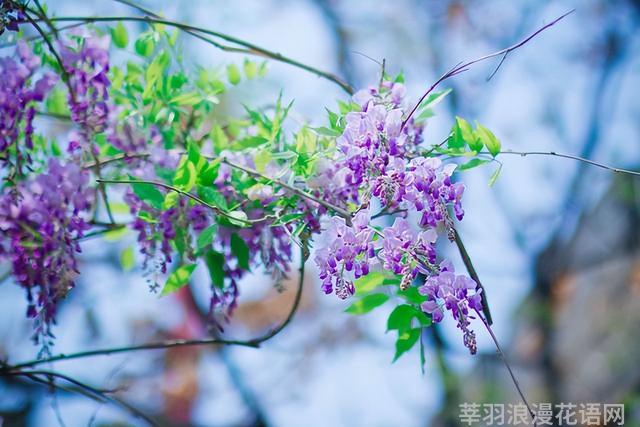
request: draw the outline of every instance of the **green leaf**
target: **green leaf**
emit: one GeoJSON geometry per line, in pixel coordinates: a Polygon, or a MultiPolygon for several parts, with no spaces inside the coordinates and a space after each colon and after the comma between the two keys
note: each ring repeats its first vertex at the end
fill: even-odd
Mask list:
{"type": "Polygon", "coordinates": [[[151,206],[156,209],[162,209],[164,200],[164,196],[153,184],[141,183],[131,183],[132,188],[135,194],[143,201],[151,206]]]}
{"type": "Polygon", "coordinates": [[[144,33],[135,41],[135,51],[140,55],[145,57],[149,57],[153,53],[155,46],[155,41],[153,40],[153,36],[149,33],[144,33]]]}
{"type": "Polygon", "coordinates": [[[200,233],[197,239],[197,249],[200,251],[207,247],[211,245],[214,237],[217,231],[217,224],[212,224],[200,232],[200,233]]]}
{"type": "Polygon", "coordinates": [[[501,172],[502,166],[502,164],[499,164],[499,165],[491,176],[489,180],[488,184],[490,187],[494,185],[498,178],[501,172]]]}
{"type": "Polygon", "coordinates": [[[152,99],[152,95],[156,87],[156,83],[161,82],[161,78],[165,70],[169,63],[170,58],[167,52],[163,51],[153,59],[153,60],[149,65],[145,73],[145,86],[142,95],[143,101],[148,101],[152,99]]]}
{"type": "Polygon", "coordinates": [[[385,303],[389,299],[388,295],[380,293],[365,295],[362,299],[356,301],[349,307],[344,311],[351,314],[359,315],[364,314],[369,312],[375,308],[380,306],[385,303]]]}
{"type": "Polygon", "coordinates": [[[169,276],[161,293],[161,295],[166,295],[176,291],[188,284],[188,282],[192,274],[196,267],[196,264],[187,264],[182,266],[177,269],[169,276]]]}
{"type": "Polygon", "coordinates": [[[477,123],[477,129],[476,133],[481,141],[487,148],[493,157],[496,157],[500,153],[501,149],[501,143],[493,133],[487,128],[477,123]]]}
{"type": "Polygon", "coordinates": [[[272,158],[271,151],[267,149],[259,150],[254,157],[254,162],[256,170],[261,173],[265,172],[266,167],[272,158]]]}
{"type": "Polygon", "coordinates": [[[205,253],[204,259],[208,269],[212,284],[218,288],[222,288],[224,285],[224,280],[225,276],[224,269],[225,258],[223,254],[220,253],[213,250],[210,250],[205,253]]]}
{"type": "Polygon", "coordinates": [[[277,220],[273,222],[272,227],[283,225],[294,221],[304,217],[306,215],[303,213],[290,213],[281,216],[277,220]]]}
{"type": "Polygon", "coordinates": [[[240,83],[241,77],[240,72],[238,68],[235,64],[229,64],[227,67],[227,76],[228,80],[232,85],[236,85],[240,83]]]}
{"type": "Polygon", "coordinates": [[[247,225],[248,217],[244,211],[239,210],[235,210],[228,213],[229,217],[227,217],[230,223],[236,226],[241,227],[247,227],[247,225]]]}
{"type": "Polygon", "coordinates": [[[123,250],[120,255],[120,264],[123,270],[126,272],[130,271],[135,265],[135,254],[133,246],[129,246],[123,250]]]}
{"type": "Polygon", "coordinates": [[[216,190],[215,188],[203,186],[198,186],[197,191],[198,195],[205,201],[210,204],[219,208],[224,211],[228,211],[228,206],[226,201],[223,195],[216,190]]]}
{"type": "Polygon", "coordinates": [[[176,205],[177,204],[180,197],[178,193],[174,191],[169,191],[166,195],[163,202],[163,209],[169,209],[176,205]]]}
{"type": "Polygon", "coordinates": [[[249,248],[245,241],[236,233],[233,233],[231,237],[230,243],[232,254],[236,256],[238,263],[239,267],[245,270],[249,270],[249,263],[250,253],[249,248]]]}
{"type": "Polygon", "coordinates": [[[257,76],[258,70],[256,63],[247,59],[245,59],[243,64],[245,76],[249,79],[253,79],[257,76]]]}
{"type": "Polygon", "coordinates": [[[441,102],[448,94],[452,92],[450,88],[443,91],[435,92],[431,94],[420,104],[419,109],[431,109],[441,102]]]}
{"type": "Polygon", "coordinates": [[[323,126],[324,127],[321,127],[313,128],[314,131],[321,135],[332,137],[336,137],[341,135],[342,133],[341,131],[328,128],[323,126]]]}
{"type": "Polygon", "coordinates": [[[176,175],[174,176],[173,185],[177,187],[186,192],[188,192],[192,189],[196,182],[197,177],[197,173],[195,165],[184,156],[181,162],[176,171],[176,175]]]}
{"type": "Polygon", "coordinates": [[[398,330],[398,333],[401,334],[412,328],[413,319],[416,319],[420,327],[427,327],[431,325],[431,320],[419,309],[413,305],[405,304],[401,304],[396,307],[389,316],[387,324],[387,331],[394,330],[398,330]]]}
{"type": "Polygon", "coordinates": [[[303,127],[300,131],[296,136],[296,151],[299,153],[314,153],[317,148],[317,136],[312,133],[307,127],[303,127]]]}
{"type": "Polygon", "coordinates": [[[54,88],[49,95],[46,100],[46,111],[50,113],[59,114],[68,114],[69,110],[67,105],[66,96],[63,90],[59,88],[54,88]]]}
{"type": "Polygon", "coordinates": [[[369,272],[368,274],[359,278],[355,280],[354,285],[356,290],[356,294],[359,295],[367,293],[372,291],[384,284],[385,279],[385,275],[380,272],[369,272]]]}
{"type": "Polygon", "coordinates": [[[427,300],[427,297],[420,294],[417,287],[411,286],[405,290],[398,290],[397,294],[407,300],[407,302],[418,305],[427,300]]]}
{"type": "Polygon", "coordinates": [[[462,171],[471,169],[476,167],[490,162],[490,160],[482,159],[478,158],[474,158],[459,166],[458,169],[462,171]]]}
{"type": "Polygon", "coordinates": [[[180,106],[192,106],[202,102],[203,98],[198,92],[193,91],[189,92],[173,97],[168,103],[173,104],[180,106]]]}
{"type": "Polygon", "coordinates": [[[260,146],[270,141],[268,139],[260,136],[250,136],[237,141],[235,145],[240,149],[253,148],[260,146]]]}
{"type": "Polygon", "coordinates": [[[448,141],[448,147],[455,149],[463,149],[466,144],[472,147],[476,147],[477,143],[476,141],[477,137],[474,132],[472,127],[467,121],[460,117],[456,116],[456,121],[452,131],[452,135],[448,141]]]}
{"type": "Polygon", "coordinates": [[[396,352],[393,361],[394,363],[401,356],[408,351],[415,345],[419,338],[421,333],[421,329],[411,329],[400,334],[396,342],[396,352]]]}
{"type": "Polygon", "coordinates": [[[126,28],[122,22],[118,22],[115,28],[111,28],[111,33],[112,39],[115,45],[119,48],[126,48],[128,44],[128,34],[126,28]]]}

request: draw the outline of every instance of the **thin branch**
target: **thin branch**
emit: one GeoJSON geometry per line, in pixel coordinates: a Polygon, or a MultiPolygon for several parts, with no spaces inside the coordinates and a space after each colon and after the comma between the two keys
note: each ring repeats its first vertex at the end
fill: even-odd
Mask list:
{"type": "Polygon", "coordinates": [[[404,128],[407,123],[424,100],[437,86],[445,80],[468,70],[472,65],[498,56],[505,55],[521,47],[542,32],[555,24],[570,14],[574,12],[575,9],[573,9],[540,28],[521,41],[511,46],[496,52],[463,63],[459,63],[444,74],[424,93],[403,121],[401,128],[404,128]]]}
{"type": "MultiPolygon", "coordinates": [[[[18,39],[0,44],[0,49],[2,49],[14,46],[17,44],[18,40],[22,40],[28,42],[39,40],[43,38],[43,35],[39,34],[38,34],[18,39]]],[[[60,27],[56,28],[58,32],[64,31],[86,25],[86,24],[81,22],[60,27]]],[[[49,35],[50,33],[46,34],[49,35]]]]}
{"type": "Polygon", "coordinates": [[[313,201],[334,212],[343,218],[349,224],[351,224],[351,215],[348,211],[323,200],[298,188],[292,186],[280,180],[272,178],[253,169],[234,163],[226,158],[222,158],[221,162],[235,169],[237,169],[259,178],[267,179],[293,193],[303,198],[313,201]]]}
{"type": "Polygon", "coordinates": [[[234,345],[253,348],[259,348],[261,344],[271,339],[277,335],[288,326],[294,317],[300,303],[303,289],[304,281],[305,264],[307,257],[304,248],[301,249],[300,274],[298,286],[292,307],[288,315],[279,326],[259,337],[248,340],[233,340],[214,338],[209,338],[193,340],[177,339],[145,344],[101,349],[65,354],[61,354],[49,357],[29,361],[13,365],[5,365],[0,368],[0,376],[5,375],[15,375],[11,374],[22,369],[53,362],[98,356],[146,350],[165,349],[176,347],[191,346],[226,345],[234,345]]]}
{"type": "Polygon", "coordinates": [[[173,186],[159,181],[145,180],[127,180],[95,179],[100,184],[134,184],[151,185],[173,191],[181,195],[183,195],[212,210],[217,214],[228,218],[234,221],[242,222],[248,225],[263,221],[267,218],[253,219],[254,220],[239,218],[234,216],[226,212],[218,207],[207,202],[197,196],[173,186]]]}
{"type": "Polygon", "coordinates": [[[492,318],[488,303],[486,291],[482,284],[464,244],[457,230],[453,228],[455,242],[457,246],[464,264],[470,276],[477,284],[477,288],[482,290],[481,294],[482,311],[485,313],[487,321],[489,325],[493,324],[492,318]]]}
{"type": "Polygon", "coordinates": [[[495,345],[497,351],[501,359],[506,367],[518,393],[524,404],[526,405],[527,409],[533,420],[534,426],[537,425],[536,421],[535,414],[528,402],[510,365],[490,325],[483,315],[483,314],[476,310],[476,312],[488,331],[495,345]]]}
{"type": "Polygon", "coordinates": [[[108,402],[120,407],[134,417],[142,419],[152,426],[158,426],[159,424],[142,412],[128,403],[114,396],[108,396],[109,393],[115,392],[115,390],[107,390],[99,389],[61,373],[49,370],[13,370],[6,372],[0,371],[0,375],[9,376],[23,376],[28,378],[35,382],[48,386],[78,393],[102,403],[108,402]],[[78,389],[61,386],[52,381],[52,378],[57,378],[74,385],[78,389]],[[44,376],[48,379],[46,381],[38,376],[44,376]]]}
{"type": "MultiPolygon", "coordinates": [[[[556,151],[550,151],[546,152],[540,151],[519,151],[507,150],[500,152],[500,155],[505,154],[518,155],[524,157],[533,155],[550,156],[574,160],[616,173],[628,174],[635,176],[640,176],[640,172],[611,166],[606,164],[591,160],[580,156],[555,152],[556,151]]],[[[482,155],[486,153],[478,153],[482,155]]]]}
{"type": "MultiPolygon", "coordinates": [[[[349,94],[354,92],[353,88],[339,77],[329,72],[323,71],[280,54],[235,37],[223,33],[162,18],[157,18],[150,16],[139,17],[127,16],[116,16],[100,17],[81,16],[77,17],[51,17],[47,19],[52,22],[68,22],[81,21],[85,23],[106,22],[143,22],[149,24],[160,24],[174,27],[193,35],[193,33],[200,33],[221,39],[231,43],[236,44],[245,48],[240,50],[243,53],[259,56],[288,64],[309,72],[336,84],[343,90],[349,94]]],[[[224,51],[239,52],[239,48],[224,46],[205,37],[197,37],[200,39],[224,51]]]]}

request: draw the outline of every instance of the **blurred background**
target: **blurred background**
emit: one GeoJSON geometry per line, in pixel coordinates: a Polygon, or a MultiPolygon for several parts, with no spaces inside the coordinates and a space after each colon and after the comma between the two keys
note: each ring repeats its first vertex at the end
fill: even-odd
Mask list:
{"type": "MultiPolygon", "coordinates": [[[[486,80],[499,62],[483,63],[443,85],[455,89],[426,128],[426,143],[439,143],[449,130],[454,114],[482,122],[500,138],[504,150],[565,152],[632,170],[640,165],[640,2],[636,0],[511,1],[409,0],[370,2],[351,0],[142,1],[143,5],[177,20],[231,34],[340,75],[357,88],[377,83],[383,58],[391,75],[404,70],[411,100],[415,101],[436,78],[456,63],[509,46],[573,7],[577,11],[508,57],[495,77],[486,80]]],[[[640,180],[556,157],[505,155],[503,172],[493,188],[486,184],[494,168],[479,168],[464,174],[466,216],[459,228],[489,297],[497,334],[530,402],[605,402],[626,404],[626,425],[640,425],[640,180]]],[[[358,318],[342,312],[349,302],[322,295],[313,262],[308,262],[301,308],[287,330],[257,349],[234,347],[196,347],[95,357],[47,366],[103,389],[118,389],[116,396],[169,426],[458,426],[460,402],[518,403],[517,395],[486,331],[478,324],[479,354],[470,357],[452,321],[427,330],[426,372],[422,374],[417,350],[392,364],[394,337],[385,332],[390,305],[358,318]]],[[[85,244],[78,286],[63,303],[57,320],[55,354],[173,338],[195,338],[206,334],[199,312],[206,309],[208,294],[204,271],[186,291],[161,299],[150,292],[141,270],[123,271],[119,258],[135,240],[132,235],[120,243],[91,240],[85,244]]],[[[2,378],[0,382],[0,414],[6,426],[111,426],[146,425],[116,407],[23,380],[2,378]]],[[[256,105],[273,101],[282,88],[284,100],[295,100],[292,123],[325,123],[325,109],[346,98],[335,85],[283,64],[270,63],[267,80],[249,82],[231,90],[224,102],[225,108],[238,108],[245,99],[256,105]]],[[[230,337],[256,337],[285,317],[292,302],[297,273],[294,269],[283,293],[275,290],[269,278],[258,272],[242,282],[241,306],[224,335],[230,337]]],[[[39,350],[29,340],[31,324],[25,317],[26,303],[22,289],[5,279],[0,285],[0,356],[13,362],[33,359],[39,350]]],[[[107,0],[88,2],[57,0],[48,4],[55,15],[131,15],[137,11],[107,0]]],[[[185,35],[181,41],[186,64],[222,67],[243,57],[223,52],[185,35]]],[[[441,249],[463,268],[454,247],[445,244],[441,249]]],[[[131,24],[129,37],[145,28],[131,24]]]]}

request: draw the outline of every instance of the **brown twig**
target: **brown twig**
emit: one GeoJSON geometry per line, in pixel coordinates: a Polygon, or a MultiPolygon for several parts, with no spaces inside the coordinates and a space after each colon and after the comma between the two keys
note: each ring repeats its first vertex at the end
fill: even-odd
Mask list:
{"type": "Polygon", "coordinates": [[[521,47],[546,29],[554,25],[568,15],[574,12],[574,8],[549,23],[543,26],[521,41],[511,46],[493,53],[477,58],[467,62],[459,63],[444,74],[424,93],[403,121],[401,128],[404,128],[407,123],[428,95],[441,83],[445,80],[468,70],[472,65],[498,56],[505,55],[505,57],[511,52],[521,47]]]}
{"type": "MultiPolygon", "coordinates": [[[[606,164],[594,161],[580,156],[555,152],[556,151],[550,151],[546,152],[540,151],[520,151],[506,150],[500,152],[499,155],[505,154],[518,155],[523,157],[530,156],[550,156],[574,160],[600,168],[616,173],[628,174],[635,176],[640,176],[640,172],[611,166],[606,164]]],[[[484,152],[479,154],[485,154],[484,152]]]]}
{"type": "Polygon", "coordinates": [[[476,310],[476,312],[483,323],[485,327],[489,333],[493,341],[497,351],[503,363],[506,367],[508,371],[512,381],[519,395],[526,407],[533,420],[534,427],[537,425],[536,421],[535,414],[527,400],[511,367],[490,325],[483,315],[483,314],[476,310]]]}
{"type": "Polygon", "coordinates": [[[286,318],[275,328],[261,336],[248,340],[233,340],[214,338],[210,338],[191,340],[182,339],[128,346],[101,349],[65,354],[60,354],[40,359],[33,360],[12,365],[4,365],[0,367],[0,376],[5,375],[15,375],[14,373],[21,370],[46,363],[90,357],[146,350],[165,349],[176,347],[191,346],[220,345],[233,345],[254,348],[259,348],[261,344],[273,338],[285,329],[293,319],[300,303],[303,289],[304,281],[305,264],[307,257],[304,249],[301,249],[301,258],[299,270],[300,274],[296,293],[292,307],[286,318]]]}
{"type": "Polygon", "coordinates": [[[138,17],[128,16],[89,17],[85,16],[80,16],[76,17],[53,17],[47,18],[52,22],[69,22],[80,21],[85,23],[106,22],[143,22],[149,24],[160,24],[174,27],[186,32],[191,35],[199,33],[218,38],[243,47],[243,49],[240,49],[223,45],[205,37],[197,37],[200,39],[224,51],[244,53],[271,59],[276,61],[285,63],[309,72],[334,83],[338,85],[341,89],[350,94],[354,92],[353,88],[339,77],[332,73],[321,70],[288,57],[235,37],[215,31],[162,18],[155,18],[151,16],[138,17]]]}
{"type": "Polygon", "coordinates": [[[159,424],[147,415],[130,404],[114,396],[108,396],[116,390],[105,390],[94,387],[69,376],[52,370],[29,370],[13,370],[6,372],[0,371],[0,375],[9,376],[23,376],[37,383],[48,386],[78,393],[103,403],[108,402],[120,407],[130,414],[145,421],[152,426],[159,426],[159,424]],[[57,378],[69,383],[78,388],[65,387],[54,382],[52,378],[57,378]],[[47,379],[40,378],[42,376],[46,377],[47,379]]]}

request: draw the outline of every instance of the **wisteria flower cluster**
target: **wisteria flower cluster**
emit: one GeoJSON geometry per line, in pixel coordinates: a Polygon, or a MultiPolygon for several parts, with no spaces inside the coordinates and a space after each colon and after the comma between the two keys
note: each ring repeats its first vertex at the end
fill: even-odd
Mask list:
{"type": "MultiPolygon", "coordinates": [[[[445,282],[446,275],[437,265],[435,243],[440,232],[444,232],[453,241],[453,223],[448,210],[451,206],[457,219],[461,220],[464,214],[461,203],[464,185],[451,180],[456,164],[443,164],[439,158],[420,156],[418,146],[422,140],[422,126],[411,119],[404,121],[405,85],[384,81],[381,86],[356,93],[353,98],[361,110],[346,114],[344,131],[337,141],[338,152],[332,167],[323,171],[330,188],[329,192],[353,203],[361,209],[355,218],[367,217],[348,226],[343,218],[334,216],[330,220],[325,236],[326,242],[318,251],[316,259],[325,292],[330,293],[335,286],[337,296],[344,298],[353,293],[352,275],[356,278],[372,269],[381,260],[383,268],[401,277],[399,289],[408,290],[420,272],[434,290],[433,298],[442,298],[450,293],[445,282]],[[397,218],[391,227],[384,228],[376,234],[368,219],[372,198],[376,199],[384,212],[397,210],[417,212],[421,217],[413,224],[405,218],[397,218]]],[[[475,353],[475,337],[469,329],[466,305],[446,305],[464,332],[464,344],[475,353]]],[[[456,284],[464,282],[471,289],[478,287],[472,279],[459,275],[456,284]]],[[[437,321],[442,320],[442,312],[424,310],[437,321]]],[[[430,302],[422,307],[430,308],[430,302]]]]}
{"type": "Polygon", "coordinates": [[[31,163],[31,157],[29,152],[33,147],[33,122],[36,111],[36,105],[42,102],[56,82],[58,77],[48,71],[38,76],[38,71],[41,65],[41,59],[33,54],[29,46],[22,40],[18,42],[15,56],[0,58],[0,121],[0,156],[6,164],[12,161],[18,168],[21,162],[31,163]],[[15,158],[11,159],[10,149],[15,150],[15,158]],[[23,137],[23,144],[18,143],[23,137]]]}
{"type": "Polygon", "coordinates": [[[69,87],[68,100],[72,120],[81,126],[80,141],[75,141],[80,145],[90,143],[94,134],[102,132],[109,116],[108,91],[110,80],[107,74],[109,70],[109,52],[110,36],[94,36],[90,34],[85,35],[63,40],[59,44],[63,65],[67,74],[69,87]]]}
{"type": "Polygon", "coordinates": [[[471,315],[470,309],[478,312],[482,312],[481,289],[477,289],[477,283],[465,275],[456,275],[452,264],[448,261],[443,261],[440,265],[440,272],[435,275],[428,277],[424,285],[419,288],[419,293],[429,298],[422,305],[422,310],[431,315],[434,322],[439,323],[444,317],[444,309],[449,310],[456,321],[458,328],[462,330],[465,344],[473,355],[477,350],[475,333],[469,329],[471,315]]]}
{"type": "Polygon", "coordinates": [[[0,259],[9,261],[12,265],[14,278],[27,292],[29,304],[27,315],[36,319],[36,329],[34,338],[38,341],[51,336],[50,328],[55,319],[57,303],[73,288],[76,277],[79,273],[76,254],[81,251],[78,241],[90,227],[86,219],[92,205],[94,192],[89,188],[89,174],[74,163],[63,163],[51,158],[46,171],[31,179],[20,183],[16,189],[7,188],[0,197],[0,229],[3,237],[0,241],[0,259]]]}
{"type": "Polygon", "coordinates": [[[353,280],[369,273],[371,260],[375,259],[375,252],[372,240],[373,231],[369,227],[369,212],[364,210],[355,215],[351,226],[347,225],[344,218],[338,217],[329,218],[330,224],[326,232],[327,245],[318,249],[315,259],[320,269],[320,278],[322,282],[322,289],[327,295],[335,291],[337,296],[344,299],[354,294],[355,290],[353,280]],[[348,274],[353,278],[347,278],[348,274]]]}

